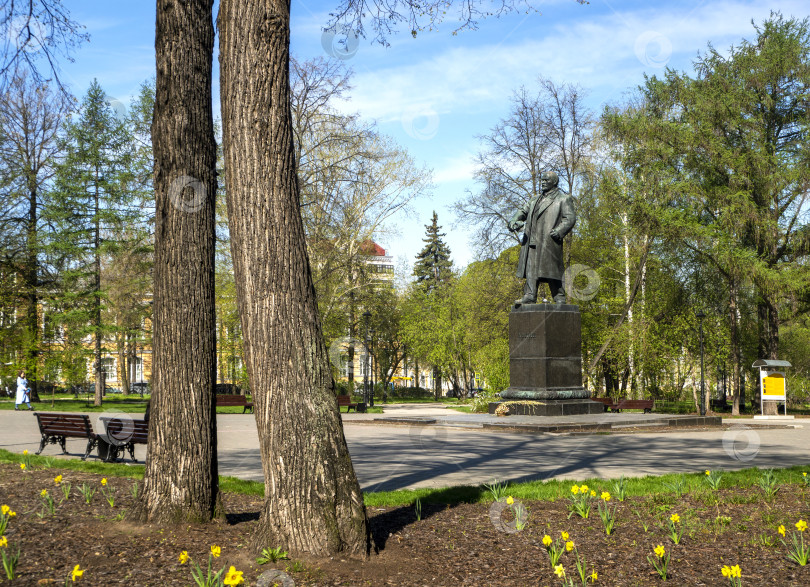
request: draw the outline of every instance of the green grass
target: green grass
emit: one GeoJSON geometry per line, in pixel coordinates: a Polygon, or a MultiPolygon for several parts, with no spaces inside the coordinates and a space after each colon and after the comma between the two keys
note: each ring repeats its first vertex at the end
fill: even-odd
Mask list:
{"type": "MultiPolygon", "coordinates": [[[[103,399],[103,405],[99,407],[92,406],[92,398],[87,402],[85,396],[77,400],[69,393],[68,395],[58,395],[53,399],[53,404],[50,396],[40,396],[42,401],[30,404],[36,411],[77,412],[101,412],[108,411],[112,408],[123,413],[144,413],[147,397],[142,400],[139,394],[123,395],[109,395],[103,399]]],[[[6,400],[0,400],[0,410],[14,410],[14,400],[11,398],[6,400]]]]}
{"type": "MultiPolygon", "coordinates": [[[[364,500],[367,507],[388,507],[409,506],[419,499],[421,503],[435,503],[451,505],[461,503],[487,503],[493,499],[483,484],[479,486],[463,486],[364,493],[364,500]]],[[[533,481],[507,485],[506,494],[521,500],[553,501],[567,496],[573,484],[586,484],[597,492],[606,491],[613,493],[612,480],[588,478],[576,480],[533,481]]],[[[95,461],[87,462],[76,459],[61,459],[32,455],[28,455],[32,468],[53,468],[135,479],[143,479],[144,465],[111,464],[95,461]]],[[[682,474],[625,478],[627,497],[655,495],[662,500],[673,500],[675,495],[670,487],[682,474]]],[[[722,487],[748,488],[756,486],[764,471],[752,468],[739,471],[723,471],[722,487]]],[[[244,480],[220,475],[220,488],[223,492],[262,496],[265,488],[262,482],[244,480]]],[[[778,483],[802,484],[802,473],[810,470],[810,465],[774,470],[778,483]]],[[[707,487],[704,471],[683,475],[686,493],[707,487]]],[[[0,449],[0,463],[19,463],[23,461],[23,455],[0,449]]]]}
{"type": "MultiPolygon", "coordinates": [[[[139,480],[143,478],[144,472],[144,465],[140,464],[132,465],[113,463],[106,463],[99,461],[83,461],[76,459],[64,459],[30,454],[27,455],[31,468],[47,469],[52,468],[97,474],[109,477],[119,477],[139,480]]],[[[244,480],[228,476],[219,476],[220,489],[224,492],[263,496],[264,488],[263,483],[244,480]]],[[[21,463],[25,459],[23,455],[0,449],[0,463],[21,463]]]]}
{"type": "MultiPolygon", "coordinates": [[[[365,413],[375,413],[380,414],[384,412],[382,405],[376,405],[373,407],[368,406],[365,413]]],[[[339,408],[341,413],[348,413],[348,406],[344,406],[339,408]]],[[[355,413],[355,409],[352,409],[351,413],[355,413]]]]}
{"type": "Polygon", "coordinates": [[[448,408],[454,410],[465,413],[472,413],[472,409],[470,406],[464,405],[449,405],[448,408]]]}
{"type": "MultiPolygon", "coordinates": [[[[106,396],[101,407],[96,407],[87,402],[84,398],[77,400],[71,395],[64,397],[57,396],[52,407],[50,398],[43,397],[43,401],[31,404],[37,412],[78,412],[87,413],[117,411],[123,413],[145,413],[146,398],[142,400],[139,395],[126,395],[106,396]]],[[[237,406],[217,407],[216,414],[244,414],[244,408],[237,406]]],[[[0,410],[14,410],[14,399],[0,400],[0,410]]],[[[367,413],[383,413],[383,408],[381,404],[367,409],[367,413]]],[[[341,412],[346,413],[347,407],[342,407],[341,412]]]]}
{"type": "MultiPolygon", "coordinates": [[[[396,398],[389,396],[386,405],[391,404],[423,403],[461,404],[469,402],[469,399],[462,399],[447,397],[442,397],[438,400],[434,400],[433,396],[424,398],[396,398]]],[[[381,401],[375,398],[375,402],[382,403],[381,401]]]]}

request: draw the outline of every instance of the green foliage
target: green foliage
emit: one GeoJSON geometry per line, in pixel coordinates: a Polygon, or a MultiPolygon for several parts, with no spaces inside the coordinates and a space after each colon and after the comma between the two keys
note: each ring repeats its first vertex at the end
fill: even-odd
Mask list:
{"type": "MultiPolygon", "coordinates": [[[[601,123],[614,143],[616,157],[627,177],[620,191],[634,221],[661,240],[661,251],[672,253],[677,262],[671,271],[700,302],[691,309],[716,308],[708,314],[712,324],[705,332],[720,334],[717,340],[707,340],[707,356],[731,357],[732,386],[741,387],[737,374],[752,358],[777,357],[780,321],[791,318],[797,296],[808,287],[808,274],[804,266],[810,237],[802,210],[810,162],[806,152],[810,130],[804,97],[810,87],[810,34],[807,21],[774,14],[757,29],[754,41],[743,40],[727,53],[710,48],[695,61],[695,75],[668,70],[664,76],[647,78],[633,107],[607,110],[601,123]]],[[[684,337],[671,336],[677,342],[684,337]]]]}
{"type": "Polygon", "coordinates": [[[261,555],[256,560],[257,564],[263,565],[272,562],[274,563],[280,560],[289,560],[288,553],[289,552],[283,551],[281,547],[268,547],[263,549],[261,555]]]}
{"type": "Polygon", "coordinates": [[[0,558],[2,558],[2,563],[7,579],[11,581],[16,578],[15,572],[18,564],[21,550],[18,544],[15,553],[12,554],[10,546],[0,548],[0,558]]]}
{"type": "Polygon", "coordinates": [[[493,479],[492,483],[488,485],[485,484],[484,486],[489,494],[491,499],[496,502],[501,501],[505,499],[506,493],[508,486],[508,482],[498,482],[497,479],[493,479]]]}
{"type": "Polygon", "coordinates": [[[449,281],[453,275],[449,248],[442,238],[446,235],[440,232],[441,228],[438,224],[438,216],[434,210],[432,217],[431,224],[426,226],[426,235],[423,241],[425,245],[422,250],[418,253],[414,267],[414,275],[417,279],[417,283],[423,285],[428,292],[449,281]]]}

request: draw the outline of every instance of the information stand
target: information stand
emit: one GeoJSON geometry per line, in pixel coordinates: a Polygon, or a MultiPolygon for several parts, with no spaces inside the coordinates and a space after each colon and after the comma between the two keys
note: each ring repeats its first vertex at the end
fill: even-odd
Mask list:
{"type": "Polygon", "coordinates": [[[786,386],[786,379],[784,369],[792,366],[788,361],[760,359],[753,363],[752,367],[759,368],[760,386],[760,401],[761,413],[764,413],[763,406],[765,401],[779,401],[784,402],[785,408],[785,415],[787,415],[786,386]]]}

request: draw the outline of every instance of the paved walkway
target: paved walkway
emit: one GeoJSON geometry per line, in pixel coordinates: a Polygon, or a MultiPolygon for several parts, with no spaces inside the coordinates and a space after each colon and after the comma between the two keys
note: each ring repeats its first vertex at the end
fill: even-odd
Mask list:
{"type": "MultiPolygon", "coordinates": [[[[692,430],[635,434],[528,434],[482,429],[484,422],[506,420],[493,416],[462,413],[434,405],[407,404],[385,407],[385,414],[344,414],[344,430],[362,489],[370,491],[483,483],[493,479],[519,481],[538,479],[637,476],[675,472],[693,472],[709,469],[736,469],[756,466],[762,468],[810,464],[810,420],[798,419],[792,423],[796,428],[771,429],[762,427],[773,422],[747,419],[726,421],[737,427],[730,430],[692,430]],[[412,426],[374,421],[384,417],[419,418],[435,420],[437,424],[412,426]]],[[[251,415],[224,414],[217,417],[219,442],[219,467],[221,474],[247,479],[263,480],[255,421],[251,415]]],[[[35,418],[28,412],[0,411],[0,447],[14,452],[37,451],[39,436],[35,418]]],[[[558,419],[569,421],[628,418],[639,424],[649,423],[657,415],[629,414],[605,414],[597,416],[562,417],[558,419]]],[[[82,456],[86,442],[79,440],[68,440],[69,459],[82,456]]],[[[510,416],[510,423],[536,422],[539,418],[510,416]]],[[[48,445],[42,455],[59,456],[59,447],[48,445]]],[[[146,448],[138,445],[135,456],[142,462],[146,448]]],[[[100,413],[90,415],[95,426],[100,413]]],[[[556,418],[543,418],[544,423],[556,418]]]]}

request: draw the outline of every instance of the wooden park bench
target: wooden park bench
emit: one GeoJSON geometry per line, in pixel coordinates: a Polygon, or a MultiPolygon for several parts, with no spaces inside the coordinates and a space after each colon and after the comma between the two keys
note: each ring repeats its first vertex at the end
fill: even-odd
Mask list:
{"type": "Polygon", "coordinates": [[[81,414],[47,413],[38,412],[34,414],[37,418],[41,436],[40,449],[35,453],[39,455],[48,443],[61,445],[63,454],[66,454],[66,438],[87,438],[86,450],[82,460],[86,459],[98,442],[99,436],[93,431],[89,416],[81,414]]]}
{"type": "Polygon", "coordinates": [[[654,407],[654,400],[639,400],[623,399],[618,402],[613,410],[616,411],[620,411],[623,409],[638,409],[643,410],[644,413],[651,413],[654,407]]]}
{"type": "Polygon", "coordinates": [[[591,400],[603,403],[605,407],[605,411],[607,411],[615,406],[614,402],[612,398],[602,398],[592,397],[591,400]]]}
{"type": "Polygon", "coordinates": [[[253,402],[248,402],[246,396],[235,394],[218,394],[216,397],[216,403],[217,407],[243,407],[243,414],[248,410],[253,411],[253,402]]]}
{"type": "Polygon", "coordinates": [[[644,413],[651,413],[654,408],[654,400],[642,400],[622,399],[615,401],[611,398],[591,398],[595,401],[598,401],[604,404],[607,411],[619,412],[624,409],[638,409],[643,410],[644,413]]]}
{"type": "Polygon", "coordinates": [[[105,434],[99,437],[99,457],[106,462],[115,462],[118,458],[119,453],[127,450],[133,463],[137,461],[134,455],[134,444],[141,444],[146,445],[148,437],[148,422],[144,420],[138,420],[125,417],[110,417],[102,416],[98,418],[103,422],[105,429],[105,434]]]}
{"type": "Polygon", "coordinates": [[[365,411],[365,402],[352,402],[351,397],[347,395],[338,395],[337,398],[339,408],[346,406],[347,408],[347,412],[354,408],[356,412],[359,411],[365,411]]]}

